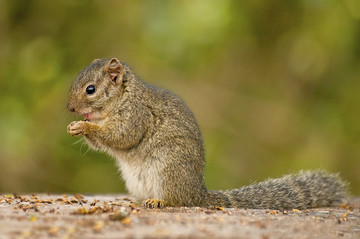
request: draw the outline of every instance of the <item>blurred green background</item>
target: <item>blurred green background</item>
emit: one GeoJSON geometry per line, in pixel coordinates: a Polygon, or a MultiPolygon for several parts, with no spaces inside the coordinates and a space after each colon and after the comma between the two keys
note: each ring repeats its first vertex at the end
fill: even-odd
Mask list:
{"type": "Polygon", "coordinates": [[[351,183],[351,189],[354,194],[360,194],[360,0],[279,0],[231,1],[227,0],[157,1],[82,1],[64,0],[44,1],[36,0],[20,1],[0,0],[0,192],[63,192],[102,193],[124,192],[125,188],[112,159],[104,154],[91,151],[66,133],[66,125],[77,118],[66,110],[67,96],[70,85],[80,70],[96,58],[117,57],[132,66],[140,77],[146,81],[169,89],[182,97],[194,111],[202,130],[207,154],[206,183],[209,188],[228,189],[303,169],[323,168],[340,174],[351,183]]]}

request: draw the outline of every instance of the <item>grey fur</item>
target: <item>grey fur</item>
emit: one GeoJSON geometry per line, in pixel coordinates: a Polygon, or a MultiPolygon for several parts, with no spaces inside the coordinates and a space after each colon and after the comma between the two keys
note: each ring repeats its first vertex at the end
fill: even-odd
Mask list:
{"type": "Polygon", "coordinates": [[[97,60],[82,71],[72,85],[69,96],[68,109],[78,114],[92,115],[90,121],[80,121],[72,122],[68,127],[68,133],[74,136],[83,136],[88,144],[94,149],[107,152],[115,158],[130,193],[139,200],[145,200],[145,205],[150,207],[173,206],[212,206],[281,209],[318,207],[329,206],[342,201],[346,195],[346,184],[336,175],[327,173],[323,171],[306,171],[276,179],[272,179],[256,184],[229,191],[207,191],[204,182],[203,173],[205,162],[202,137],[198,125],[192,112],[180,98],[169,91],[152,86],[139,80],[128,66],[114,58],[110,59],[97,60]],[[95,94],[90,96],[85,94],[85,87],[90,84],[95,84],[97,90],[95,94]]]}

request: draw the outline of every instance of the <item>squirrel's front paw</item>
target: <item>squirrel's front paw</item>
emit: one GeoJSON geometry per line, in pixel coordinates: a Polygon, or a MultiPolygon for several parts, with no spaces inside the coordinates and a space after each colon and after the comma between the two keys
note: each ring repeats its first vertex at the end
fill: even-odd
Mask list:
{"type": "Polygon", "coordinates": [[[85,123],[84,121],[72,121],[67,127],[67,131],[70,135],[75,136],[80,136],[84,135],[85,123]]]}
{"type": "Polygon", "coordinates": [[[144,200],[142,204],[147,207],[150,208],[163,208],[166,204],[167,203],[163,200],[155,199],[146,199],[148,200],[144,200]]]}

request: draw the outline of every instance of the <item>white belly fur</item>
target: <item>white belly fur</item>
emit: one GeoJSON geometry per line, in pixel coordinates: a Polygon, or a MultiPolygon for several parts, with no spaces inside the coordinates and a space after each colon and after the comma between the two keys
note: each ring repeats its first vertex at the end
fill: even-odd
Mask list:
{"type": "Polygon", "coordinates": [[[160,175],[159,170],[158,164],[154,161],[150,159],[145,162],[141,162],[141,166],[133,161],[129,160],[123,160],[117,157],[117,164],[121,172],[127,188],[131,195],[140,201],[151,198],[156,199],[163,199],[162,180],[159,176],[160,175]]]}

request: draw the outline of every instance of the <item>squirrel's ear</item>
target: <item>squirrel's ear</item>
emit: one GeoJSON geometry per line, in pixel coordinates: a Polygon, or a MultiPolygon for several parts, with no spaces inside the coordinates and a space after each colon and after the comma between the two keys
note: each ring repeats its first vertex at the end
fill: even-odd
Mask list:
{"type": "Polygon", "coordinates": [[[96,62],[101,60],[99,59],[94,59],[91,63],[91,64],[96,62]]]}
{"type": "Polygon", "coordinates": [[[107,73],[109,74],[110,79],[112,82],[112,83],[116,84],[119,82],[121,82],[122,77],[124,73],[123,67],[122,66],[118,59],[114,58],[113,58],[109,61],[107,69],[107,73]]]}

